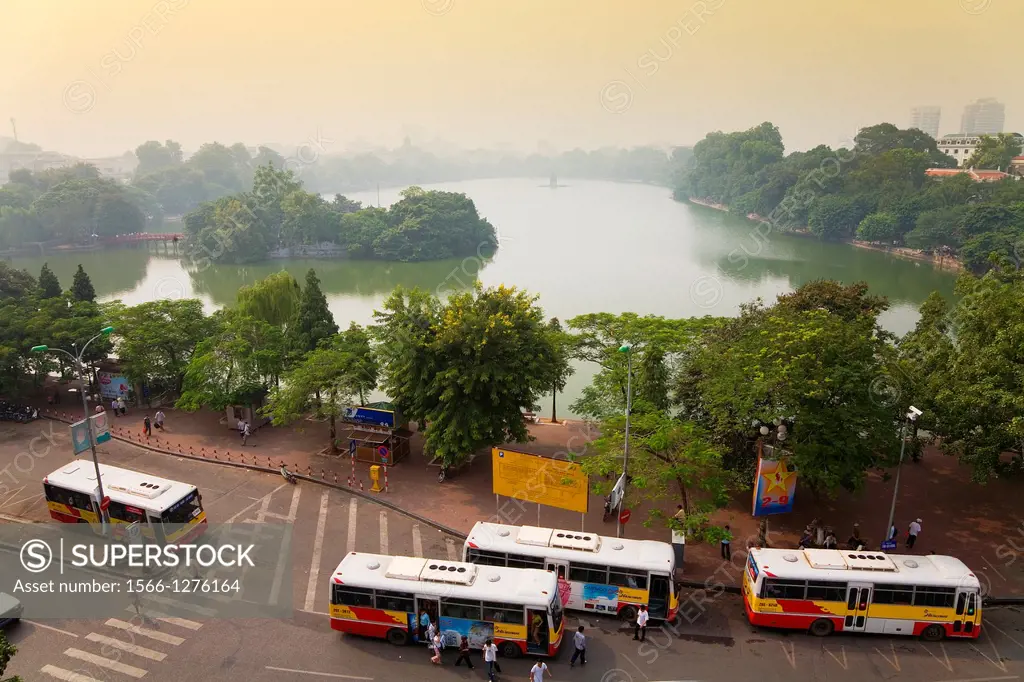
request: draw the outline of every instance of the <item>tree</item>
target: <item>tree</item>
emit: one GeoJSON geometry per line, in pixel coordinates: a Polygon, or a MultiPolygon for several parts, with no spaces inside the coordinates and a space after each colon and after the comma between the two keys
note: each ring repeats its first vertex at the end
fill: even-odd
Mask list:
{"type": "Polygon", "coordinates": [[[238,310],[242,315],[254,317],[276,327],[284,327],[294,319],[301,297],[301,289],[293,276],[284,270],[256,282],[249,286],[244,286],[238,291],[237,298],[238,310]]]}
{"type": "Polygon", "coordinates": [[[889,213],[880,212],[868,215],[860,223],[857,229],[857,237],[862,240],[872,242],[890,242],[898,236],[898,223],[896,217],[889,213]]]}
{"type": "Polygon", "coordinates": [[[275,425],[289,424],[310,412],[316,417],[329,419],[330,450],[336,453],[336,420],[358,391],[360,383],[366,380],[360,360],[343,347],[343,341],[337,337],[333,337],[314,350],[307,353],[301,362],[283,378],[282,386],[272,391],[263,413],[270,416],[275,425]]]}
{"type": "Polygon", "coordinates": [[[995,169],[1007,171],[1013,159],[1022,154],[1022,139],[1019,135],[1010,133],[999,133],[995,135],[982,135],[978,144],[970,158],[964,163],[968,167],[979,169],[995,169]]]}
{"type": "Polygon", "coordinates": [[[127,307],[119,303],[111,304],[107,309],[114,321],[118,353],[127,377],[134,382],[150,382],[162,385],[180,394],[189,362],[200,343],[217,332],[215,319],[204,315],[201,301],[193,299],[177,300],[158,300],[127,307]]]}
{"type": "Polygon", "coordinates": [[[905,243],[912,248],[927,250],[943,247],[958,248],[962,242],[959,233],[962,222],[968,207],[964,205],[940,208],[921,213],[917,218],[914,229],[905,235],[905,243]]]}
{"type": "MultiPolygon", "coordinates": [[[[13,657],[18,652],[18,648],[8,641],[3,630],[0,630],[0,675],[4,674],[13,657]]],[[[1,682],[22,682],[22,678],[18,676],[13,676],[8,678],[4,678],[1,682]]]]}
{"type": "Polygon", "coordinates": [[[170,168],[181,166],[183,162],[183,152],[180,144],[172,140],[167,140],[164,145],[157,141],[148,141],[138,146],[135,151],[135,155],[139,162],[135,172],[136,177],[141,177],[152,173],[170,168]]]}
{"type": "Polygon", "coordinates": [[[88,275],[84,270],[81,264],[79,264],[74,275],[71,292],[75,300],[82,301],[95,302],[96,295],[95,290],[88,275]]]}
{"type": "Polygon", "coordinates": [[[841,239],[851,236],[859,223],[871,212],[871,208],[864,200],[840,195],[825,195],[814,200],[808,216],[808,225],[812,233],[823,239],[841,239]]]}
{"type": "Polygon", "coordinates": [[[248,317],[238,311],[219,311],[214,326],[220,329],[216,336],[200,341],[190,358],[183,382],[181,396],[176,404],[177,408],[193,411],[205,406],[219,411],[231,405],[256,405],[282,374],[286,352],[285,340],[281,329],[261,320],[248,317]]]}
{"type": "Polygon", "coordinates": [[[551,333],[554,353],[553,357],[551,386],[552,398],[552,408],[551,419],[552,423],[557,423],[556,408],[557,393],[564,391],[569,377],[573,375],[575,370],[572,364],[575,342],[575,337],[564,331],[558,318],[552,318],[548,323],[549,334],[551,333]]]}
{"type": "Polygon", "coordinates": [[[39,293],[40,297],[46,299],[58,297],[62,295],[62,291],[61,286],[57,278],[48,265],[48,263],[44,263],[41,269],[39,277],[39,293]]]}
{"type": "Polygon", "coordinates": [[[281,169],[285,168],[285,160],[283,156],[277,152],[265,146],[259,146],[256,155],[252,160],[252,164],[256,167],[263,166],[272,166],[281,169]]]}
{"type": "Polygon", "coordinates": [[[325,297],[320,287],[320,281],[312,267],[306,274],[305,285],[301,292],[295,317],[289,327],[289,332],[294,350],[300,354],[315,350],[321,341],[338,333],[338,327],[329,308],[325,297]]]}
{"type": "Polygon", "coordinates": [[[95,212],[96,233],[102,235],[115,235],[137,233],[144,232],[146,221],[146,216],[136,204],[121,195],[103,194],[98,197],[95,212]]]}
{"type": "Polygon", "coordinates": [[[423,291],[397,288],[374,315],[376,323],[371,329],[381,361],[383,388],[409,417],[425,425],[425,449],[446,465],[457,463],[484,447],[509,442],[525,442],[529,437],[522,415],[522,408],[531,408],[550,387],[556,351],[541,309],[535,304],[536,298],[516,289],[502,286],[486,290],[478,284],[474,291],[452,294],[444,303],[423,291]]]}
{"type": "MultiPolygon", "coordinates": [[[[632,415],[629,434],[630,456],[627,474],[632,478],[626,497],[633,495],[652,502],[681,499],[686,513],[685,530],[689,537],[701,540],[713,540],[721,538],[724,531],[707,527],[710,513],[728,504],[730,491],[736,487],[736,477],[724,469],[722,453],[699,427],[692,423],[678,420],[659,410],[632,415]]],[[[625,416],[616,416],[601,423],[600,437],[592,443],[593,455],[582,459],[582,466],[589,475],[611,481],[621,472],[625,416]]],[[[656,508],[651,513],[648,524],[662,517],[656,508]]],[[[609,482],[602,485],[606,494],[609,482]]]]}
{"type": "Polygon", "coordinates": [[[379,370],[376,358],[371,346],[370,337],[366,330],[356,323],[351,322],[349,328],[339,334],[334,346],[349,356],[350,367],[349,374],[351,386],[357,391],[361,405],[366,405],[366,394],[376,389],[379,378],[379,370]]]}
{"type": "MultiPolygon", "coordinates": [[[[867,469],[888,464],[898,448],[897,413],[893,405],[876,399],[868,388],[885,372],[886,336],[878,327],[874,304],[866,300],[858,307],[869,312],[854,316],[840,311],[853,309],[848,302],[812,307],[792,304],[799,299],[783,299],[769,308],[758,302],[741,307],[741,314],[708,335],[687,359],[685,394],[699,396],[695,402],[699,410],[689,407],[684,413],[698,416],[720,444],[728,448],[733,468],[753,465],[752,422],[770,422],[781,416],[794,421],[788,443],[803,483],[816,490],[826,492],[860,489],[867,469]]],[[[858,294],[839,291],[842,300],[858,294]]]]}

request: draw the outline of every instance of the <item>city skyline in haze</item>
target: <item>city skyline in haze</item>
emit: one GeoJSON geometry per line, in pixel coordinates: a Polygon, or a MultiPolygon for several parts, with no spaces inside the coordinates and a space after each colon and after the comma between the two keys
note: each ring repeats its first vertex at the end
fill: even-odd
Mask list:
{"type": "MultiPolygon", "coordinates": [[[[68,4],[55,0],[9,0],[0,6],[0,58],[10,73],[0,84],[0,135],[10,136],[9,118],[16,119],[19,139],[85,158],[120,154],[148,140],[174,139],[191,151],[204,142],[295,145],[317,141],[323,154],[341,153],[356,143],[396,147],[409,134],[418,145],[439,138],[461,147],[537,151],[542,141],[557,149],[693,144],[713,130],[742,130],[768,120],[779,126],[789,151],[849,142],[859,128],[885,121],[906,127],[908,110],[925,102],[956,113],[975,100],[992,96],[1006,105],[1006,131],[1024,129],[1024,93],[1014,87],[1010,62],[966,60],[961,55],[989,53],[995,44],[1011,45],[1024,14],[1024,3],[994,3],[989,0],[910,0],[897,4],[872,0],[840,7],[805,0],[765,3],[754,0],[653,0],[636,8],[611,0],[564,0],[555,6],[535,0],[499,4],[458,0],[386,0],[380,3],[236,0],[110,0],[103,4],[68,4]],[[952,29],[957,35],[956,51],[935,48],[952,29]]],[[[946,115],[939,135],[955,131],[959,116],[946,115]]]]}

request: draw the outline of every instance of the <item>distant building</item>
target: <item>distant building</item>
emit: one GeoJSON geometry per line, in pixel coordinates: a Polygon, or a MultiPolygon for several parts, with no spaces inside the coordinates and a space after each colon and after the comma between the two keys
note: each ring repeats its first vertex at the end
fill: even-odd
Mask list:
{"type": "Polygon", "coordinates": [[[1009,173],[1018,177],[1024,177],[1024,156],[1016,156],[1011,162],[1009,173]]]}
{"type": "Polygon", "coordinates": [[[973,168],[965,169],[955,169],[934,168],[925,170],[928,177],[934,177],[938,178],[949,177],[965,173],[978,182],[996,182],[1005,178],[1010,177],[1007,173],[996,170],[977,170],[973,168]]]}
{"type": "Polygon", "coordinates": [[[933,138],[938,139],[941,110],[940,106],[919,106],[911,108],[910,127],[919,129],[928,134],[933,138]]]}
{"type": "Polygon", "coordinates": [[[11,171],[22,169],[27,169],[35,173],[53,169],[69,167],[79,163],[85,163],[95,166],[102,176],[125,183],[129,182],[138,163],[136,157],[129,152],[117,157],[81,158],[50,151],[19,151],[0,153],[0,185],[6,183],[11,171]]]}
{"type": "Polygon", "coordinates": [[[994,134],[1003,132],[1005,121],[1005,105],[993,98],[984,98],[965,106],[961,126],[960,132],[966,135],[994,134]]]}
{"type": "MultiPolygon", "coordinates": [[[[964,166],[967,161],[974,152],[980,141],[980,135],[965,135],[961,133],[946,134],[940,138],[937,146],[940,151],[957,160],[958,166],[964,166]]],[[[1018,133],[1014,133],[1015,136],[1021,139],[1023,145],[1024,143],[1024,137],[1018,133]]]]}

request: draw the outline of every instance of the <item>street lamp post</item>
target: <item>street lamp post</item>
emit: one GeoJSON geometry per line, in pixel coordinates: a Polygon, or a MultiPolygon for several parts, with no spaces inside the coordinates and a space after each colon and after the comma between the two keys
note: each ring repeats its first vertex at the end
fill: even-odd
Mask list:
{"type": "MultiPolygon", "coordinates": [[[[31,352],[42,353],[50,351],[62,353],[73,360],[81,376],[82,384],[80,391],[82,400],[83,410],[96,476],[99,497],[101,502],[105,498],[94,437],[92,429],[86,396],[86,385],[87,381],[84,363],[82,359],[89,345],[98,338],[109,335],[115,330],[111,325],[104,328],[97,334],[88,340],[76,355],[62,349],[51,348],[46,345],[39,345],[31,348],[31,352]]],[[[103,509],[100,509],[99,517],[101,528],[105,525],[103,509]]],[[[73,345],[73,349],[78,349],[73,345]]]]}
{"type": "Polygon", "coordinates": [[[625,430],[624,457],[622,478],[623,484],[619,497],[617,513],[617,537],[622,537],[622,526],[621,517],[625,494],[626,483],[628,479],[629,439],[630,435],[631,399],[631,355],[632,345],[627,343],[623,345],[619,348],[619,352],[625,353],[627,358],[627,385],[625,430]]]}
{"type": "MultiPolygon", "coordinates": [[[[759,430],[761,436],[758,449],[758,457],[761,458],[763,454],[763,445],[766,438],[771,434],[774,436],[773,455],[775,448],[780,446],[785,441],[788,436],[788,430],[783,418],[779,417],[774,420],[774,429],[770,428],[767,424],[761,423],[759,430]]],[[[761,546],[768,547],[768,518],[764,517],[759,525],[759,536],[758,541],[761,546]]],[[[755,421],[755,425],[759,422],[755,421]]]]}
{"type": "Polygon", "coordinates": [[[891,505],[889,520],[883,535],[886,541],[890,540],[890,531],[893,526],[896,502],[898,493],[900,478],[906,443],[906,430],[909,423],[916,421],[917,417],[923,412],[914,406],[910,406],[903,423],[901,427],[901,447],[899,460],[891,505]]]}

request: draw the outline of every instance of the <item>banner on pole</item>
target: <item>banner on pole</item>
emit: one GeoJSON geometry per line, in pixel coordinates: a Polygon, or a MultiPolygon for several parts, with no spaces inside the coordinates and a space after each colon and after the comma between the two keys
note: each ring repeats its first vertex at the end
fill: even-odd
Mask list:
{"type": "Polygon", "coordinates": [[[90,449],[91,445],[89,433],[88,420],[84,419],[71,425],[70,427],[73,450],[76,455],[90,449]]]}
{"type": "Polygon", "coordinates": [[[105,411],[93,415],[89,418],[92,422],[92,431],[97,444],[103,443],[109,441],[111,437],[110,433],[109,418],[105,411]]]}
{"type": "Polygon", "coordinates": [[[785,513],[792,511],[798,472],[786,459],[782,458],[775,460],[763,458],[759,458],[754,486],[753,509],[752,513],[754,517],[785,513]]]}
{"type": "Polygon", "coordinates": [[[589,489],[588,478],[579,464],[515,451],[492,448],[493,493],[508,497],[583,513],[588,511],[589,489]]]}

